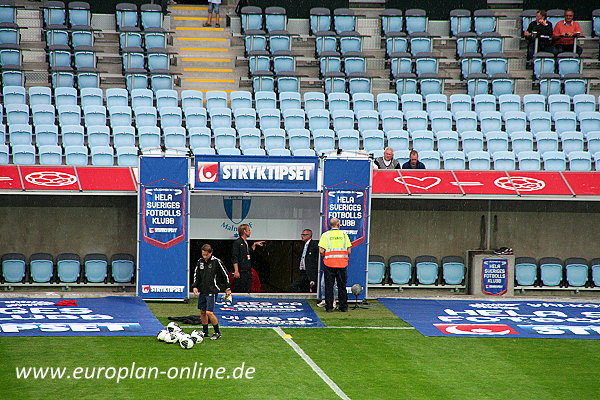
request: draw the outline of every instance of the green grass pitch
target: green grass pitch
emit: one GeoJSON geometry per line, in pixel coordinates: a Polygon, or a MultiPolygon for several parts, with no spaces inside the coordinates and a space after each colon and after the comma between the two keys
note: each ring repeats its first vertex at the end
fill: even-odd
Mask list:
{"type": "MultiPolygon", "coordinates": [[[[598,384],[600,340],[554,339],[461,338],[423,337],[413,329],[368,329],[363,327],[409,327],[374,300],[370,309],[352,310],[348,313],[325,314],[322,309],[315,308],[322,321],[330,328],[286,328],[282,329],[350,399],[511,399],[553,400],[568,399],[588,400],[598,399],[598,384]]],[[[159,342],[153,337],[59,337],[0,338],[0,400],[109,399],[113,400],[174,398],[239,399],[335,399],[340,398],[273,328],[223,328],[223,337],[216,341],[207,340],[189,350],[159,342]],[[81,368],[81,376],[59,379],[17,379],[16,367],[65,367],[66,374],[73,374],[76,367],[81,368]],[[142,379],[127,376],[117,381],[118,369],[137,372],[165,371],[142,379]],[[196,364],[196,378],[190,376],[196,364]],[[85,371],[94,377],[85,379],[85,371]],[[222,372],[217,379],[217,368],[222,372]]],[[[151,310],[166,326],[168,317],[196,314],[196,304],[193,299],[189,304],[149,303],[151,310]]]]}

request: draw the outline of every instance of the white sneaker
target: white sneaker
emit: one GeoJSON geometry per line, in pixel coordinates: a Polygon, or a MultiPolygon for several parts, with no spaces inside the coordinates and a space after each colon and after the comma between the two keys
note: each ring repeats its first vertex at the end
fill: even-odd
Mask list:
{"type": "Polygon", "coordinates": [[[335,299],[334,298],[333,304],[333,308],[336,309],[336,307],[337,303],[335,299]]]}
{"type": "Polygon", "coordinates": [[[317,304],[317,306],[323,308],[321,307],[325,307],[326,303],[325,300],[323,300],[317,304]]]}

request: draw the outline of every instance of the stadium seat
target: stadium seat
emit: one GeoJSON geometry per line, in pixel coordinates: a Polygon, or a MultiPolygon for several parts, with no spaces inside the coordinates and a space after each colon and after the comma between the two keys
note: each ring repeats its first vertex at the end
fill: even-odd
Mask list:
{"type": "Polygon", "coordinates": [[[84,258],[84,268],[85,282],[88,283],[101,283],[99,282],[107,283],[108,279],[108,261],[106,255],[95,253],[87,254],[84,258]]]}
{"type": "Polygon", "coordinates": [[[424,32],[428,31],[428,19],[426,11],[422,9],[407,9],[404,14],[405,16],[405,22],[406,30],[409,35],[418,32],[424,32]]]}
{"type": "Polygon", "coordinates": [[[394,255],[389,258],[388,262],[389,266],[390,276],[391,283],[396,284],[402,285],[409,284],[412,279],[412,261],[410,257],[402,255],[394,255]]]}
{"type": "Polygon", "coordinates": [[[465,276],[465,265],[463,257],[459,256],[444,256],[441,261],[442,267],[443,283],[450,285],[460,285],[463,283],[465,276]]]}
{"type": "Polygon", "coordinates": [[[2,283],[17,283],[19,282],[24,283],[26,278],[26,260],[24,255],[19,253],[8,253],[3,255],[1,259],[2,263],[2,283]]]}
{"type": "Polygon", "coordinates": [[[592,282],[596,287],[600,286],[600,258],[595,258],[590,261],[591,277],[592,282]]]}
{"type": "Polygon", "coordinates": [[[447,151],[457,151],[459,148],[459,143],[458,132],[450,130],[446,130],[444,131],[440,131],[436,133],[437,150],[442,154],[447,151]]]}
{"type": "Polygon", "coordinates": [[[435,111],[448,111],[448,97],[444,94],[430,94],[425,97],[426,110],[429,114],[435,111]]]}
{"type": "Polygon", "coordinates": [[[591,153],[587,151],[571,151],[567,156],[569,164],[569,171],[592,171],[592,160],[591,153]]]}
{"type": "Polygon", "coordinates": [[[45,253],[35,253],[30,256],[30,277],[32,282],[39,283],[49,283],[53,280],[54,274],[54,260],[51,254],[45,253]]]}
{"type": "Polygon", "coordinates": [[[471,32],[471,26],[472,22],[471,17],[471,11],[466,9],[452,9],[449,14],[450,24],[450,32],[452,36],[458,36],[458,34],[466,32],[471,32]]]}
{"type": "Polygon", "coordinates": [[[465,94],[451,94],[450,97],[450,110],[455,116],[458,111],[472,111],[472,96],[465,94]]]}
{"type": "Polygon", "coordinates": [[[577,124],[576,113],[569,111],[556,111],[553,115],[554,129],[559,135],[565,132],[573,131],[577,131],[577,124]]]}
{"type": "Polygon", "coordinates": [[[535,259],[531,257],[517,257],[515,260],[515,281],[516,285],[521,286],[534,286],[538,279],[538,267],[535,259]]]}
{"type": "Polygon", "coordinates": [[[38,148],[39,164],[44,165],[62,165],[62,148],[56,144],[50,145],[39,145],[38,143],[38,148]]]}
{"type": "Polygon", "coordinates": [[[12,156],[13,164],[22,165],[32,165],[36,164],[36,149],[33,145],[29,144],[21,144],[12,146],[12,156]]]}
{"type": "Polygon", "coordinates": [[[380,14],[382,31],[383,35],[393,32],[402,32],[404,24],[403,18],[403,14],[402,10],[389,8],[385,8],[380,14]]]}
{"type": "Polygon", "coordinates": [[[419,157],[420,161],[425,165],[426,169],[433,170],[440,169],[441,162],[440,153],[436,150],[424,150],[419,152],[419,157]]]}
{"type": "Polygon", "coordinates": [[[79,283],[80,277],[81,267],[81,263],[79,255],[72,253],[63,253],[58,255],[56,259],[57,273],[58,279],[63,283],[79,283]]]}
{"type": "Polygon", "coordinates": [[[560,286],[563,280],[563,265],[562,261],[558,258],[552,257],[544,257],[539,260],[540,272],[540,276],[541,282],[543,286],[560,286]]]}
{"type": "Polygon", "coordinates": [[[582,287],[587,285],[588,279],[588,273],[589,271],[588,262],[586,259],[578,257],[574,257],[568,258],[564,261],[566,276],[566,281],[568,286],[575,287],[582,287]]]}
{"type": "Polygon", "coordinates": [[[111,256],[111,267],[112,281],[119,283],[133,283],[135,270],[134,258],[131,254],[119,253],[111,256]]]}
{"type": "Polygon", "coordinates": [[[322,110],[326,108],[326,101],[325,94],[321,92],[305,92],[304,95],[304,108],[307,113],[310,110],[316,109],[320,109],[322,110]]]}
{"type": "Polygon", "coordinates": [[[489,153],[486,151],[472,151],[467,154],[467,158],[470,171],[471,170],[489,170],[490,168],[491,161],[489,153]]]}
{"type": "Polygon", "coordinates": [[[385,265],[383,256],[373,255],[369,255],[368,268],[368,284],[381,284],[385,277],[385,265]]]}
{"type": "Polygon", "coordinates": [[[505,171],[510,170],[516,170],[516,162],[515,153],[512,151],[497,151],[492,154],[492,159],[495,170],[501,170],[505,171]]]}
{"type": "Polygon", "coordinates": [[[488,151],[490,155],[498,151],[507,151],[509,146],[509,141],[507,132],[502,131],[490,131],[485,134],[485,138],[487,147],[487,151],[488,151]]]}
{"type": "Polygon", "coordinates": [[[416,272],[417,282],[422,285],[432,285],[436,283],[438,279],[438,271],[439,267],[437,258],[433,256],[423,255],[415,258],[415,266],[416,272]]]}
{"type": "Polygon", "coordinates": [[[258,111],[259,123],[261,130],[265,131],[264,130],[272,128],[281,128],[281,113],[279,109],[275,108],[259,108],[258,111]]]}
{"type": "Polygon", "coordinates": [[[444,169],[449,170],[464,170],[466,162],[465,155],[462,151],[446,151],[442,156],[444,164],[444,169]]]}
{"type": "Polygon", "coordinates": [[[536,171],[541,170],[541,163],[540,154],[536,151],[520,151],[517,155],[519,166],[519,170],[536,171]]]}
{"type": "Polygon", "coordinates": [[[521,111],[522,107],[521,102],[521,96],[514,94],[503,94],[498,97],[499,110],[503,115],[507,112],[512,111],[521,111]]]}
{"type": "Polygon", "coordinates": [[[204,108],[204,97],[203,92],[195,90],[183,90],[181,93],[181,106],[184,112],[189,109],[200,108],[204,108]]]}

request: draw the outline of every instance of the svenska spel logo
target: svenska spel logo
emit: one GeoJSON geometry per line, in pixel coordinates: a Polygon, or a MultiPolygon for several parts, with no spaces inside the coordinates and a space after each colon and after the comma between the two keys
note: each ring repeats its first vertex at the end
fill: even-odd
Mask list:
{"type": "Polygon", "coordinates": [[[142,285],[142,293],[150,293],[150,285],[142,285]]]}
{"type": "Polygon", "coordinates": [[[509,326],[504,324],[434,324],[439,330],[446,334],[459,335],[472,335],[493,336],[497,335],[501,336],[511,334],[519,334],[509,326]]]}
{"type": "Polygon", "coordinates": [[[198,162],[198,181],[206,183],[218,182],[219,168],[219,162],[198,162]]]}

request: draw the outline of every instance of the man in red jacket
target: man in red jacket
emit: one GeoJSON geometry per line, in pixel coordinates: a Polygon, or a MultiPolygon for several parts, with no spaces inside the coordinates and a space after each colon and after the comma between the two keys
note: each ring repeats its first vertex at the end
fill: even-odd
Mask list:
{"type": "Polygon", "coordinates": [[[565,12],[565,19],[556,23],[553,31],[554,49],[555,56],[563,52],[576,52],[580,57],[582,53],[582,49],[579,45],[574,48],[575,38],[582,36],[582,32],[579,23],[573,20],[574,16],[574,11],[568,8],[565,12]]]}

